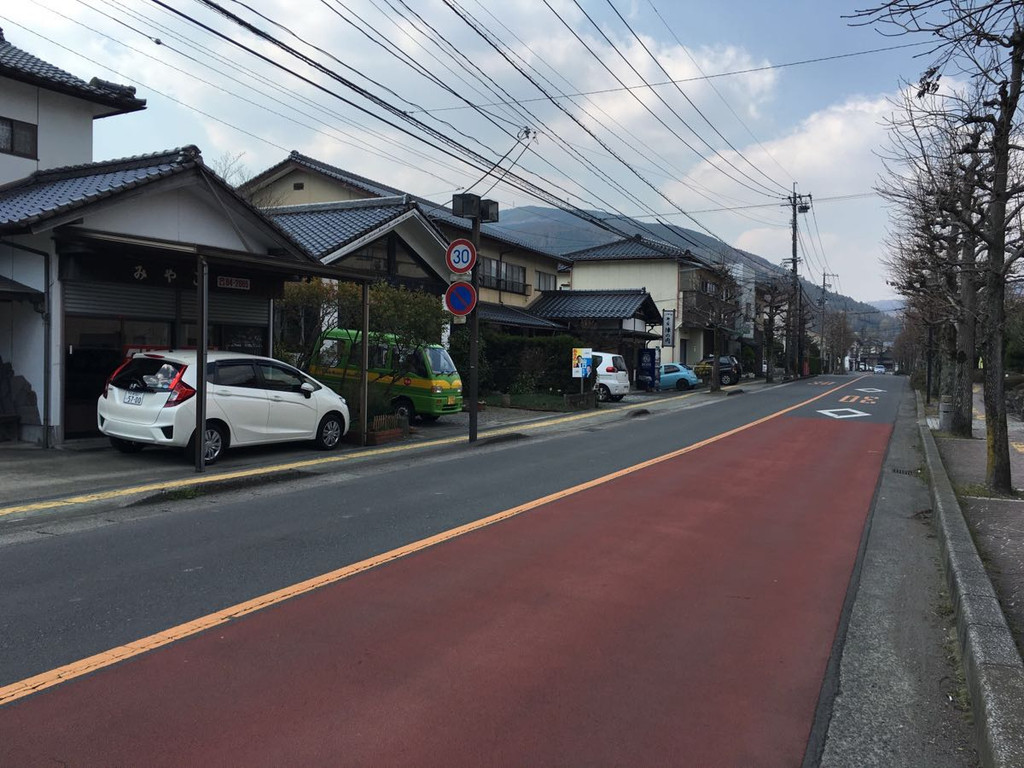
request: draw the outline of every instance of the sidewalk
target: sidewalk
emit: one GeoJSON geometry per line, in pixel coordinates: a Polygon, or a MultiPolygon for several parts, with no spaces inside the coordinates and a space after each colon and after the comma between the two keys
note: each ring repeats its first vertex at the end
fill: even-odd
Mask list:
{"type": "MultiPolygon", "coordinates": [[[[972,703],[979,752],[984,766],[1024,766],[1024,665],[1021,660],[1024,621],[1024,500],[990,498],[983,495],[987,456],[981,387],[975,386],[973,439],[954,438],[942,433],[932,434],[937,425],[932,419],[922,420],[922,435],[931,478],[933,503],[938,523],[943,562],[956,614],[959,642],[972,703]]],[[[1020,489],[1024,478],[1024,424],[1009,416],[1008,427],[1011,450],[1011,477],[1015,488],[1020,489]]]]}

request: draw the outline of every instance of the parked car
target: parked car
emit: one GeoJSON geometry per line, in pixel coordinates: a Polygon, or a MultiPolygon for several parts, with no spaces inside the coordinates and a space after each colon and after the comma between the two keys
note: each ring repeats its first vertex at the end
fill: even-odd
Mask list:
{"type": "Polygon", "coordinates": [[[596,375],[595,389],[599,401],[620,401],[629,391],[630,385],[627,368],[623,356],[608,352],[592,352],[592,362],[596,375]]]}
{"type": "MultiPolygon", "coordinates": [[[[742,374],[742,367],[736,357],[729,355],[719,356],[719,374],[720,382],[724,387],[738,382],[742,374]]],[[[694,372],[701,380],[709,380],[712,375],[714,356],[709,354],[692,368],[694,372]]]]}
{"type": "MultiPolygon", "coordinates": [[[[270,358],[225,351],[212,351],[208,353],[205,446],[205,462],[212,465],[228,447],[312,439],[320,449],[336,449],[349,427],[349,410],[343,397],[298,369],[270,358]]],[[[138,352],[114,371],[98,401],[97,414],[99,430],[110,438],[112,446],[123,453],[136,452],[149,445],[178,447],[192,450],[196,415],[196,350],[138,352]]]]}
{"type": "Polygon", "coordinates": [[[675,389],[678,390],[687,390],[699,384],[699,378],[690,367],[680,363],[667,363],[660,366],[660,382],[659,386],[661,390],[675,389]]]}
{"type": "Polygon", "coordinates": [[[873,372],[876,374],[886,374],[886,369],[884,365],[879,364],[874,366],[873,372]]]}

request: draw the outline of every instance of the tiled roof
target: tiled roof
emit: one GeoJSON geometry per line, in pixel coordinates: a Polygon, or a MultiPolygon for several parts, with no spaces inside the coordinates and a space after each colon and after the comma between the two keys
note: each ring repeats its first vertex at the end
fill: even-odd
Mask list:
{"type": "Polygon", "coordinates": [[[565,326],[537,316],[530,311],[497,304],[480,302],[478,308],[480,321],[525,328],[533,328],[547,330],[566,330],[565,326]]]}
{"type": "MultiPolygon", "coordinates": [[[[285,161],[260,174],[257,179],[271,174],[288,163],[294,163],[364,191],[374,196],[385,197],[408,194],[403,191],[352,173],[302,154],[293,150],[285,161]]],[[[470,220],[454,216],[447,205],[441,204],[413,195],[408,196],[419,205],[424,214],[433,221],[456,228],[468,233],[472,228],[470,220]]],[[[541,250],[527,241],[487,224],[481,224],[481,234],[494,240],[547,256],[560,261],[565,261],[560,256],[541,250]]]]}
{"type": "Polygon", "coordinates": [[[0,75],[16,80],[77,97],[114,108],[110,115],[144,109],[147,101],[135,97],[134,87],[115,84],[95,78],[87,82],[20,49],[7,42],[0,28],[0,75]]]}
{"type": "Polygon", "coordinates": [[[272,220],[316,258],[320,259],[365,234],[379,228],[410,211],[410,206],[401,202],[388,202],[370,206],[373,200],[350,203],[331,203],[316,205],[284,207],[266,211],[272,220]]]}
{"type": "Polygon", "coordinates": [[[662,259],[673,260],[686,257],[687,251],[669,244],[645,238],[635,237],[617,241],[564,254],[566,258],[572,261],[599,261],[603,260],[652,259],[662,259]]]}
{"type": "Polygon", "coordinates": [[[629,318],[640,315],[648,322],[656,323],[661,322],[661,316],[650,294],[643,290],[575,290],[545,292],[529,308],[531,313],[551,320],[590,319],[608,319],[629,318]]]}
{"type": "Polygon", "coordinates": [[[199,151],[194,145],[165,152],[37,172],[23,179],[0,189],[0,231],[21,229],[42,220],[74,209],[113,195],[195,167],[199,162],[199,151]]]}

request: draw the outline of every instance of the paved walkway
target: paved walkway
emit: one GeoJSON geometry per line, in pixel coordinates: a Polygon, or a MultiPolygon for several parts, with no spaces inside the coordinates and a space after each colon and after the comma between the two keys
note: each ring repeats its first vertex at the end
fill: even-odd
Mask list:
{"type": "MultiPolygon", "coordinates": [[[[984,489],[987,455],[983,394],[980,385],[975,385],[973,439],[956,438],[936,432],[935,439],[951,482],[960,499],[960,505],[1019,648],[1024,655],[1024,499],[996,499],[981,495],[984,489]]],[[[1012,483],[1017,490],[1024,488],[1024,423],[1011,416],[1008,420],[1012,483]]],[[[933,431],[937,425],[930,419],[933,431]]]]}

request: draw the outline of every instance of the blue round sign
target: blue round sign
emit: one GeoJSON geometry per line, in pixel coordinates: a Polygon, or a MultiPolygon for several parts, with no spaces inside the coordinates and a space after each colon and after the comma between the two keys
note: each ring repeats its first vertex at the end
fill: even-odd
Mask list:
{"type": "Polygon", "coordinates": [[[477,293],[471,283],[460,281],[451,284],[447,290],[444,299],[446,308],[453,314],[459,316],[464,316],[469,314],[475,307],[477,300],[477,293]]]}

